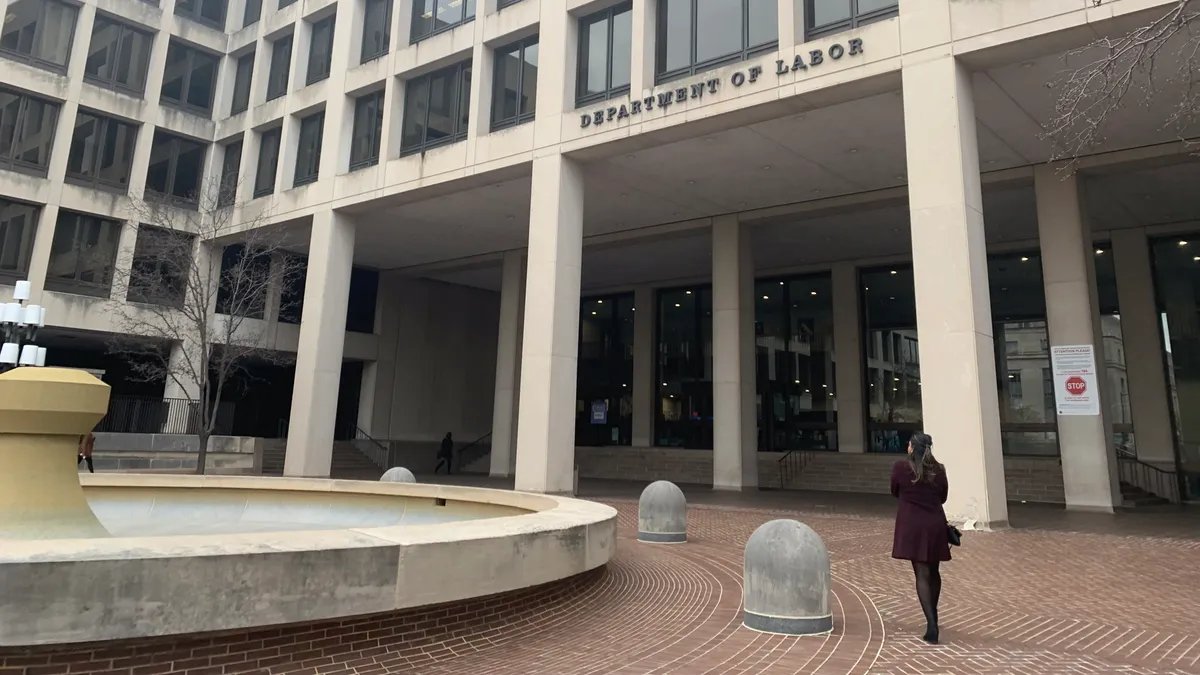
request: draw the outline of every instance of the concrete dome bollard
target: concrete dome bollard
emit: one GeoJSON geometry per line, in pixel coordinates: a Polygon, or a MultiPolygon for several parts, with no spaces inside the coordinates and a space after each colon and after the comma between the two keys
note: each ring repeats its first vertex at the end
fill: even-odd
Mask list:
{"type": "Polygon", "coordinates": [[[681,543],[687,540],[686,531],[687,527],[686,500],[680,488],[668,481],[661,480],[650,484],[644,490],[639,500],[638,537],[639,541],[650,543],[681,543]]]}
{"type": "Polygon", "coordinates": [[[744,563],[744,625],[758,631],[788,635],[816,635],[830,632],[834,626],[829,601],[831,582],[829,554],[821,538],[807,525],[787,518],[766,522],[753,533],[746,545],[744,563]]]}
{"type": "Polygon", "coordinates": [[[417,482],[412,472],[405,468],[401,467],[394,467],[385,472],[380,479],[381,482],[412,483],[417,482]]]}

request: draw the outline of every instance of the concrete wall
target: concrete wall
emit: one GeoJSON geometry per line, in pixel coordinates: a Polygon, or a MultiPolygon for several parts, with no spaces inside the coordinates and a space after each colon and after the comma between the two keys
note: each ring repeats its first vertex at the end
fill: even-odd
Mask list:
{"type": "MultiPolygon", "coordinates": [[[[448,430],[461,446],[489,433],[492,423],[500,297],[497,293],[464,286],[426,280],[402,279],[385,274],[380,283],[381,324],[380,350],[369,431],[374,438],[437,444],[448,430]]],[[[436,456],[436,446],[427,456],[436,456]]]]}
{"type": "MultiPolygon", "coordinates": [[[[610,447],[576,447],[576,460],[582,478],[591,478],[648,481],[663,479],[681,483],[712,485],[712,451],[663,448],[636,448],[625,446],[610,447]]],[[[899,457],[894,454],[813,452],[802,470],[787,486],[794,489],[887,494],[889,490],[890,467],[899,457]]],[[[1005,457],[1006,488],[1009,500],[1054,503],[1064,503],[1062,468],[1057,457],[1005,457]]],[[[758,452],[758,481],[763,488],[779,488],[780,482],[778,462],[783,453],[758,452]]]]}
{"type": "MultiPolygon", "coordinates": [[[[118,472],[193,470],[197,467],[198,440],[197,436],[160,434],[97,433],[92,465],[97,471],[118,472]]],[[[261,470],[263,439],[244,437],[214,436],[209,438],[209,446],[206,461],[206,473],[218,473],[253,474],[261,470]]]]}

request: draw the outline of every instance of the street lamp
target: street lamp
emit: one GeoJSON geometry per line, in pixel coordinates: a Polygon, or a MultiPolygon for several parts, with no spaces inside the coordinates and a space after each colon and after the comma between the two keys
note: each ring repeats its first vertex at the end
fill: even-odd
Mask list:
{"type": "Polygon", "coordinates": [[[38,331],[45,323],[45,308],[38,305],[27,305],[30,295],[30,281],[17,281],[13,295],[14,302],[0,304],[0,331],[3,335],[4,342],[0,350],[0,372],[6,372],[19,366],[45,366],[46,349],[33,344],[38,331]]]}

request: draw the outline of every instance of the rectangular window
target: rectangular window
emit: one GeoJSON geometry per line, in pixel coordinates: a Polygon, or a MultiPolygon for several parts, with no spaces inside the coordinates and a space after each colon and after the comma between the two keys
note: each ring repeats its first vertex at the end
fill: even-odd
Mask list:
{"type": "Polygon", "coordinates": [[[108,297],[118,248],[120,223],[76,212],[60,210],[52,242],[52,247],[45,286],[48,290],[104,297],[108,297]]]}
{"type": "Polygon", "coordinates": [[[49,158],[53,142],[59,108],[58,104],[13,91],[0,89],[0,168],[23,171],[44,176],[48,168],[49,158]]]}
{"type": "Polygon", "coordinates": [[[172,40],[168,48],[161,94],[163,100],[191,111],[201,113],[205,116],[211,116],[211,112],[217,68],[219,60],[216,56],[172,40]]]}
{"type": "Polygon", "coordinates": [[[218,197],[218,207],[225,207],[233,205],[236,201],[240,172],[240,166],[243,148],[243,142],[239,140],[224,146],[220,189],[221,191],[218,197]]]}
{"type": "Polygon", "coordinates": [[[254,199],[274,193],[279,154],[282,128],[278,127],[261,133],[260,142],[260,149],[255,180],[254,199]]]}
{"type": "Polygon", "coordinates": [[[182,305],[185,294],[185,284],[190,275],[195,237],[187,233],[141,224],[138,229],[127,294],[127,301],[177,307],[182,305]]]}
{"type": "Polygon", "coordinates": [[[138,126],[80,109],[77,115],[69,153],[66,174],[69,180],[90,185],[115,188],[123,192],[127,192],[138,126]]]}
{"type": "Polygon", "coordinates": [[[25,279],[28,272],[31,252],[40,209],[33,205],[0,198],[0,278],[10,282],[25,279]]]}
{"type": "Polygon", "coordinates": [[[205,152],[205,145],[201,142],[174,135],[160,130],[155,130],[146,181],[147,197],[167,201],[178,206],[196,208],[199,202],[205,152]]]}
{"type": "Polygon", "coordinates": [[[293,36],[290,34],[273,42],[266,100],[270,101],[287,93],[289,77],[293,36]]]}
{"type": "Polygon", "coordinates": [[[468,131],[469,111],[469,96],[472,66],[470,60],[409,80],[406,87],[404,117],[401,138],[401,156],[408,155],[465,139],[468,131]]]}
{"type": "Polygon", "coordinates": [[[293,186],[297,187],[315,182],[318,178],[323,136],[324,111],[306,117],[301,120],[295,172],[293,186]]]}
{"type": "Polygon", "coordinates": [[[498,9],[502,9],[509,6],[514,5],[522,0],[499,0],[497,5],[498,9]]]}
{"type": "Polygon", "coordinates": [[[252,81],[255,59],[255,51],[242,56],[237,59],[233,95],[231,105],[231,115],[236,115],[248,109],[251,92],[252,81]]]}
{"type": "Polygon", "coordinates": [[[656,81],[660,83],[749,58],[753,55],[774,49],[778,41],[778,14],[776,0],[658,0],[656,81]]]}
{"type": "Polygon", "coordinates": [[[383,118],[384,89],[359,97],[355,103],[355,108],[350,159],[350,170],[376,165],[379,160],[383,118]]]}
{"type": "Polygon", "coordinates": [[[335,21],[335,16],[331,16],[312,25],[306,84],[311,84],[328,78],[330,73],[335,21]]]}
{"type": "Polygon", "coordinates": [[[625,95],[629,92],[631,74],[632,6],[629,1],[580,19],[577,83],[577,106],[625,95]]]}
{"type": "Polygon", "coordinates": [[[175,7],[175,15],[187,18],[212,26],[220,30],[224,30],[226,10],[226,0],[177,0],[175,7]]]}
{"type": "Polygon", "coordinates": [[[493,82],[493,92],[491,128],[494,130],[517,125],[534,119],[536,103],[538,56],[538,36],[534,35],[519,42],[496,50],[495,55],[495,74],[493,82]]]}
{"type": "Polygon", "coordinates": [[[262,0],[246,0],[243,19],[243,28],[257,23],[261,19],[262,0]]]}
{"type": "Polygon", "coordinates": [[[852,29],[870,22],[895,16],[898,12],[898,0],[806,0],[805,14],[806,18],[806,33],[808,40],[819,35],[852,29]]]}
{"type": "Polygon", "coordinates": [[[220,314],[258,319],[262,319],[265,315],[268,287],[271,276],[271,258],[269,254],[248,252],[244,245],[235,244],[225,247],[222,253],[221,266],[216,304],[216,312],[220,314]]]}
{"type": "Polygon", "coordinates": [[[139,95],[144,94],[153,35],[147,31],[138,29],[102,14],[97,14],[94,22],[85,69],[85,79],[90,82],[139,95]]]}
{"type": "Polygon", "coordinates": [[[0,53],[10,58],[53,70],[66,71],[78,10],[75,6],[56,0],[17,0],[8,5],[0,38],[0,53]]]}
{"type": "Polygon", "coordinates": [[[361,57],[360,61],[364,63],[387,54],[390,48],[390,29],[393,0],[367,0],[365,10],[361,57]]]}
{"type": "Polygon", "coordinates": [[[415,43],[431,36],[454,28],[475,19],[476,0],[414,0],[410,43],[415,43]]]}
{"type": "Polygon", "coordinates": [[[279,0],[277,7],[278,9],[282,10],[282,9],[295,3],[297,0],[279,0]]]}

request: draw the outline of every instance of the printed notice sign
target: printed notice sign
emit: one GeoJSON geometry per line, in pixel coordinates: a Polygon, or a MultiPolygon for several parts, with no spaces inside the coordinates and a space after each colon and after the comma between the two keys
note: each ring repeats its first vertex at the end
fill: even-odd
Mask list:
{"type": "Polygon", "coordinates": [[[1100,394],[1096,371],[1093,345],[1077,345],[1075,346],[1052,346],[1051,357],[1057,414],[1061,416],[1100,416],[1100,394]]]}

